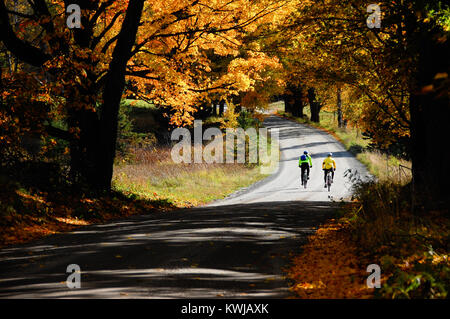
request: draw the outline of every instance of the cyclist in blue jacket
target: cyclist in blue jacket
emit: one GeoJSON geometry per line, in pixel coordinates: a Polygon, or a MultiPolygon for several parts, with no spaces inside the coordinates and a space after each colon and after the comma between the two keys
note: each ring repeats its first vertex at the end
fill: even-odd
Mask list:
{"type": "Polygon", "coordinates": [[[301,169],[301,173],[302,185],[303,183],[303,174],[306,169],[307,172],[307,178],[309,181],[310,169],[311,167],[312,169],[312,161],[311,157],[308,152],[309,151],[304,151],[304,154],[300,156],[299,162],[299,166],[301,169]]]}

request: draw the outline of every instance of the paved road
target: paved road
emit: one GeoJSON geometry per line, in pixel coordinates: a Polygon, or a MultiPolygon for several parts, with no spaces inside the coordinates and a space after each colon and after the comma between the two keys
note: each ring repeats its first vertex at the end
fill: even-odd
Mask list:
{"type": "Polygon", "coordinates": [[[272,116],[265,123],[270,128],[279,128],[281,157],[278,171],[263,181],[245,190],[239,191],[228,198],[203,207],[130,218],[101,225],[88,226],[67,234],[56,235],[28,244],[6,248],[0,251],[0,298],[234,298],[284,298],[289,296],[288,283],[283,276],[283,268],[289,265],[291,254],[298,254],[301,246],[318,225],[332,215],[335,207],[329,196],[337,200],[349,195],[349,187],[342,175],[347,168],[356,168],[365,175],[365,169],[330,136],[320,131],[272,116]],[[322,158],[330,151],[335,154],[338,169],[331,195],[323,187],[321,165],[322,158]],[[307,190],[301,189],[299,180],[298,155],[306,148],[313,154],[312,178],[307,190]],[[81,289],[69,290],[66,286],[66,267],[70,264],[78,264],[81,269],[81,289]]]}

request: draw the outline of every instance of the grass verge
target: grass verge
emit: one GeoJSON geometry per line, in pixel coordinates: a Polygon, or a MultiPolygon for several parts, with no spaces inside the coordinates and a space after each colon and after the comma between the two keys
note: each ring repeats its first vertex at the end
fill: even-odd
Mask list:
{"type": "Polygon", "coordinates": [[[135,194],[144,199],[157,200],[163,198],[176,207],[190,207],[204,204],[217,199],[221,199],[241,188],[249,186],[267,176],[260,172],[260,167],[241,164],[174,164],[170,157],[170,149],[138,150],[135,156],[136,160],[131,163],[122,164],[116,167],[114,177],[114,188],[126,194],[135,194]]]}

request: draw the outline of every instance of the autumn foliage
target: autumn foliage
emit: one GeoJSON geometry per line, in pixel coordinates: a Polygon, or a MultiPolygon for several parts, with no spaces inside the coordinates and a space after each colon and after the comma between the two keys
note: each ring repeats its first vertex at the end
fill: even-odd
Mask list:
{"type": "Polygon", "coordinates": [[[302,249],[302,253],[293,259],[293,265],[289,270],[288,275],[293,281],[291,289],[295,292],[298,297],[304,299],[334,299],[353,298],[363,299],[373,297],[373,289],[368,288],[365,281],[367,274],[364,270],[364,259],[361,259],[361,255],[352,241],[344,225],[334,220],[318,228],[316,233],[309,238],[309,242],[302,249]]]}

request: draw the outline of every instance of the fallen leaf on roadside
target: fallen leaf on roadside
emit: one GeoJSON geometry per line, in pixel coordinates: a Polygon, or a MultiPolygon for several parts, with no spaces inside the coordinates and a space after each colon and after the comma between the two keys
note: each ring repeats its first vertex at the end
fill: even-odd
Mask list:
{"type": "Polygon", "coordinates": [[[367,288],[364,280],[366,275],[364,267],[359,266],[361,261],[359,257],[354,243],[350,240],[349,233],[345,231],[344,225],[331,221],[329,223],[319,228],[314,235],[310,236],[307,244],[302,247],[302,253],[294,257],[292,262],[293,266],[288,271],[288,277],[295,282],[291,289],[301,298],[324,299],[335,299],[350,298],[354,299],[369,298],[373,295],[373,291],[367,288]]]}

